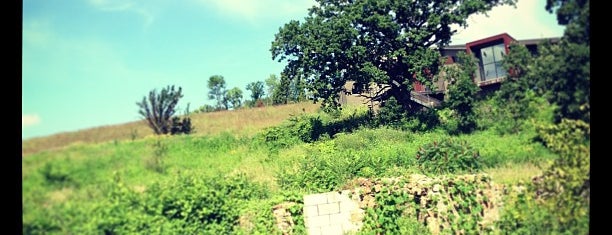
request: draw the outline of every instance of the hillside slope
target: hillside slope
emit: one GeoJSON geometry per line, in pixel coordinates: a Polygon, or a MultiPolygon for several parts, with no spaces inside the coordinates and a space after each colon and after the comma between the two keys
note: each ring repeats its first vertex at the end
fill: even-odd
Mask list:
{"type": "MultiPolygon", "coordinates": [[[[232,111],[225,111],[206,113],[192,114],[191,117],[196,136],[211,135],[215,135],[224,132],[228,132],[232,134],[249,136],[261,129],[275,125],[280,123],[293,115],[315,112],[321,105],[308,102],[301,103],[267,107],[261,108],[243,109],[232,111]]],[[[132,122],[114,125],[96,127],[72,132],[67,132],[24,140],[22,144],[22,156],[26,156],[41,151],[61,148],[76,143],[101,143],[116,140],[120,140],[139,139],[153,134],[152,130],[148,127],[145,121],[132,122]]]]}

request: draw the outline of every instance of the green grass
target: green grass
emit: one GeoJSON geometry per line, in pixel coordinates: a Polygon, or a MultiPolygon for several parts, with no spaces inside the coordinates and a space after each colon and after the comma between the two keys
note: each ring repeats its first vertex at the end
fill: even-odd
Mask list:
{"type": "MultiPolygon", "coordinates": [[[[322,191],[351,186],[351,180],[357,177],[385,177],[418,173],[415,156],[420,146],[449,136],[445,132],[438,130],[420,133],[398,130],[384,127],[371,129],[367,128],[357,129],[350,133],[339,133],[311,143],[300,142],[274,150],[257,135],[266,125],[253,125],[243,128],[248,134],[237,130],[204,134],[200,129],[196,135],[165,136],[149,136],[133,140],[126,139],[96,143],[73,143],[53,151],[41,150],[22,158],[23,206],[23,222],[30,228],[49,226],[61,227],[58,233],[72,232],[77,228],[89,231],[97,228],[84,228],[92,225],[82,221],[80,217],[89,214],[104,215],[99,208],[116,208],[123,208],[109,197],[121,185],[129,190],[126,197],[145,197],[153,192],[148,191],[155,184],[171,184],[185,176],[197,179],[206,179],[244,174],[249,182],[262,184],[269,197],[249,199],[244,206],[243,215],[249,226],[261,225],[258,231],[270,232],[274,226],[260,220],[268,220],[271,216],[263,206],[282,202],[287,193],[300,195],[306,192],[322,191]],[[165,152],[156,152],[155,144],[160,142],[167,147],[165,152]],[[152,165],[160,167],[161,171],[153,170],[152,165]],[[157,156],[162,163],[152,162],[157,156]],[[317,185],[314,180],[321,180],[317,185]]],[[[494,182],[509,184],[527,180],[539,172],[535,165],[556,157],[540,144],[532,141],[530,135],[514,135],[500,136],[491,131],[481,131],[456,137],[467,141],[479,151],[487,167],[484,171],[491,174],[494,182]]],[[[259,109],[262,119],[281,107],[259,109]]],[[[239,122],[219,115],[227,123],[239,122]]],[[[159,217],[147,217],[142,220],[151,219],[160,223],[159,217]]],[[[347,117],[351,112],[344,109],[342,116],[347,117]]],[[[231,111],[225,115],[235,115],[231,111]]],[[[268,126],[277,121],[269,121],[268,126]]],[[[102,216],[99,221],[105,221],[102,216]]]]}

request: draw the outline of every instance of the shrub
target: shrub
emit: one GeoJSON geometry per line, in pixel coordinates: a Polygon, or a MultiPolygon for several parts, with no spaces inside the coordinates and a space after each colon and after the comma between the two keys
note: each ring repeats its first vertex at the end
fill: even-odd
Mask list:
{"type": "Polygon", "coordinates": [[[146,119],[148,124],[157,135],[170,133],[174,134],[181,133],[191,133],[191,122],[189,118],[185,118],[181,121],[177,118],[172,119],[172,117],[176,112],[175,107],[179,101],[183,96],[181,86],[176,91],[173,85],[163,88],[158,94],[155,89],[149,92],[149,96],[143,97],[142,101],[137,103],[139,110],[139,114],[146,119]]]}
{"type": "Polygon", "coordinates": [[[376,120],[379,125],[383,125],[398,126],[402,119],[405,115],[405,111],[403,109],[402,104],[401,106],[393,96],[386,101],[384,103],[381,107],[376,116],[376,120]]]}
{"type": "Polygon", "coordinates": [[[434,141],[425,145],[420,147],[417,153],[416,158],[420,168],[424,173],[439,174],[469,172],[471,173],[480,170],[482,165],[479,152],[465,141],[455,140],[451,138],[446,138],[439,141],[434,141]]]}
{"type": "Polygon", "coordinates": [[[78,185],[72,175],[69,167],[72,164],[67,160],[61,161],[53,161],[45,163],[45,164],[40,170],[40,172],[44,178],[46,182],[52,185],[59,187],[76,186],[78,185]]]}
{"type": "Polygon", "coordinates": [[[145,158],[144,160],[145,168],[159,173],[164,173],[165,171],[164,159],[167,154],[168,150],[168,146],[161,140],[155,140],[155,141],[152,146],[153,150],[153,154],[150,156],[145,158]]]}
{"type": "Polygon", "coordinates": [[[550,167],[546,169],[542,175],[534,178],[522,191],[510,193],[507,198],[507,204],[498,223],[499,228],[504,231],[511,231],[518,234],[589,234],[590,212],[590,125],[580,120],[571,120],[563,119],[560,124],[539,126],[538,133],[543,142],[554,152],[560,154],[550,167]]]}

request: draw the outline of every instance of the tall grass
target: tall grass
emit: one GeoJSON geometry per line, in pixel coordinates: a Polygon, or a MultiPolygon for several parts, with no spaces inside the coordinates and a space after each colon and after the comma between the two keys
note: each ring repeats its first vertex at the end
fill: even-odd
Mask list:
{"type": "MultiPolygon", "coordinates": [[[[317,111],[320,105],[307,102],[300,103],[278,106],[274,106],[262,108],[242,109],[231,111],[225,111],[206,113],[192,114],[191,117],[192,124],[195,129],[194,135],[199,136],[216,135],[223,132],[227,132],[238,135],[250,135],[264,128],[276,125],[291,116],[317,111]]],[[[83,143],[87,144],[100,143],[116,140],[131,140],[138,139],[154,134],[144,121],[137,121],[122,124],[103,126],[71,132],[65,132],[43,137],[36,137],[22,141],[22,155],[25,156],[45,150],[49,150],[61,148],[73,144],[83,143]]]]}
{"type": "MultiPolygon", "coordinates": [[[[338,119],[319,114],[310,114],[305,118],[294,118],[281,124],[291,116],[314,112],[319,106],[308,104],[294,105],[200,114],[193,118],[197,133],[193,135],[163,136],[148,135],[132,139],[128,130],[123,138],[89,143],[85,141],[64,143],[63,147],[52,151],[39,151],[22,158],[23,222],[28,231],[54,231],[61,233],[120,231],[115,229],[136,229],[140,226],[154,233],[148,223],[158,225],[175,232],[200,226],[175,219],[183,216],[179,212],[198,217],[190,207],[217,209],[195,201],[203,198],[224,208],[236,206],[242,208],[239,212],[233,209],[224,212],[227,216],[223,226],[213,229],[226,229],[230,226],[247,227],[231,229],[263,233],[277,233],[270,208],[289,199],[288,194],[300,199],[304,193],[351,187],[356,177],[391,177],[420,172],[416,162],[416,154],[421,146],[450,136],[443,130],[413,132],[384,127],[373,128],[361,127],[350,128],[350,132],[331,131],[314,139],[294,137],[288,145],[275,145],[262,141],[261,134],[271,134],[270,130],[297,129],[286,133],[298,133],[313,131],[300,123],[307,123],[314,118],[330,131],[334,125],[359,116],[359,112],[345,108],[338,119]],[[226,197],[216,194],[234,188],[243,189],[249,200],[244,203],[236,201],[241,195],[226,197]],[[239,213],[241,220],[248,220],[245,225],[235,222],[239,213]],[[237,175],[242,177],[240,181],[225,180],[237,175]],[[207,195],[196,192],[194,188],[204,190],[207,195]],[[208,184],[221,189],[210,190],[208,184]],[[213,183],[210,179],[219,180],[220,184],[213,183]],[[215,202],[214,197],[226,198],[215,202]]],[[[469,143],[478,150],[494,180],[510,184],[527,179],[527,175],[537,174],[536,164],[557,157],[540,144],[533,141],[531,135],[499,135],[493,131],[478,131],[473,134],[454,136],[469,143]]],[[[97,131],[121,131],[120,125],[97,131]]],[[[73,135],[71,139],[89,132],[84,131],[73,135]]],[[[288,141],[281,138],[272,141],[288,141]]]]}

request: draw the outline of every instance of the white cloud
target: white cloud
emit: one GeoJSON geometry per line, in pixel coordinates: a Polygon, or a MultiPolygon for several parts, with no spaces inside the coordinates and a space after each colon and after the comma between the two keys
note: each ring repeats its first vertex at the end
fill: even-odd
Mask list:
{"type": "Polygon", "coordinates": [[[40,117],[36,114],[28,114],[26,115],[22,115],[22,128],[25,127],[33,126],[39,124],[41,121],[40,117]]]}
{"type": "Polygon", "coordinates": [[[464,29],[463,28],[455,27],[458,31],[453,38],[451,44],[461,44],[502,33],[507,33],[516,39],[528,39],[548,37],[558,37],[563,35],[563,27],[557,24],[555,15],[549,13],[544,9],[545,4],[545,0],[521,0],[517,2],[516,7],[508,6],[498,6],[487,12],[488,17],[483,14],[474,15],[468,18],[468,27],[464,29]]]}
{"type": "MultiPolygon", "coordinates": [[[[152,24],[155,19],[154,15],[150,9],[145,8],[146,4],[137,4],[136,1],[109,0],[89,0],[89,3],[96,8],[103,11],[124,11],[136,13],[142,17],[144,21],[144,26],[145,28],[152,24]]],[[[149,3],[148,1],[143,3],[149,3]]]]}
{"type": "Polygon", "coordinates": [[[315,0],[196,0],[206,6],[212,6],[218,10],[222,14],[232,17],[237,17],[249,21],[264,19],[293,16],[301,13],[305,14],[309,8],[315,4],[315,0]]]}

